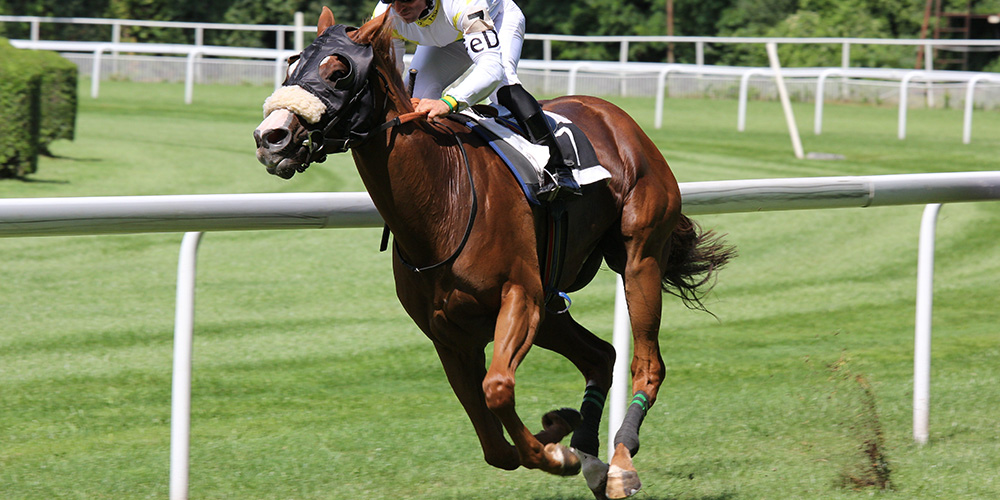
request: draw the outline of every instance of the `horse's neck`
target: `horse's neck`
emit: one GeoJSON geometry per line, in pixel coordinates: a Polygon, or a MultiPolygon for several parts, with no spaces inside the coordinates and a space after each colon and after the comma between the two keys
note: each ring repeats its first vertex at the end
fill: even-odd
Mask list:
{"type": "MultiPolygon", "coordinates": [[[[364,144],[354,149],[354,158],[360,174],[373,201],[408,259],[418,265],[434,263],[446,257],[449,250],[460,240],[467,222],[471,197],[468,181],[458,144],[447,136],[442,144],[440,135],[429,133],[424,124],[404,126],[373,137],[364,144]]],[[[390,113],[386,120],[393,118],[394,114],[390,113]]]]}

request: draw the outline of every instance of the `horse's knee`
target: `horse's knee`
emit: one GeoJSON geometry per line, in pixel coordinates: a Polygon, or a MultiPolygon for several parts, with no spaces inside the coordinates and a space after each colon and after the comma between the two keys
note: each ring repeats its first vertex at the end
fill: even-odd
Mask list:
{"type": "Polygon", "coordinates": [[[512,408],[514,405],[514,381],[512,377],[501,375],[488,375],[483,382],[483,390],[487,407],[492,411],[496,412],[506,408],[512,408]]]}

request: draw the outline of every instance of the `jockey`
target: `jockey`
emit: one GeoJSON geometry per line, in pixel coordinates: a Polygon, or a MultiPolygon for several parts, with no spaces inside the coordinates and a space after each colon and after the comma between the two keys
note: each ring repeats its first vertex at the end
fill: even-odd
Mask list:
{"type": "Polygon", "coordinates": [[[401,71],[406,40],[418,45],[410,65],[419,75],[414,82],[413,97],[419,99],[415,111],[427,112],[430,119],[466,108],[490,95],[492,101],[508,109],[533,143],[548,146],[551,158],[545,170],[552,177],[539,188],[543,197],[551,199],[566,193],[580,194],[580,188],[572,174],[573,162],[563,155],[538,102],[522,86],[516,73],[525,31],[525,19],[519,7],[511,0],[381,0],[374,12],[375,18],[390,9],[393,17],[397,66],[401,71]],[[463,75],[470,66],[474,67],[468,76],[444,94],[444,89],[463,75]]]}

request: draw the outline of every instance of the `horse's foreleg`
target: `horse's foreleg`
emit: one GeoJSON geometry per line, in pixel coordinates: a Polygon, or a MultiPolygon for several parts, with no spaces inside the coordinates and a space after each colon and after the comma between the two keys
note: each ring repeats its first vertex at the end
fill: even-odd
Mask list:
{"type": "Polygon", "coordinates": [[[466,352],[457,352],[437,344],[435,346],[450,384],[469,417],[479,438],[486,462],[495,467],[511,471],[521,466],[517,450],[505,439],[501,422],[487,407],[480,380],[484,380],[486,374],[485,363],[485,355],[482,351],[466,352]]]}
{"type": "Polygon", "coordinates": [[[522,286],[511,284],[505,289],[494,335],[494,353],[489,369],[483,382],[483,390],[488,408],[498,416],[514,443],[520,456],[521,464],[529,468],[537,468],[557,475],[569,475],[579,472],[579,460],[565,447],[555,443],[543,444],[526,428],[515,410],[515,371],[530,349],[540,321],[540,309],[522,286]]]}

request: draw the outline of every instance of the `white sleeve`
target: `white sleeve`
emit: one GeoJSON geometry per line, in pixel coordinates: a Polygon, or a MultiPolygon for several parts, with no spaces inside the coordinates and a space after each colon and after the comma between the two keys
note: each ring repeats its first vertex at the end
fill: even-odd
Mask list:
{"type": "Polygon", "coordinates": [[[393,47],[395,60],[397,69],[402,76],[404,73],[404,63],[405,47],[405,43],[402,39],[398,38],[394,38],[392,42],[393,42],[393,47]]]}
{"type": "Polygon", "coordinates": [[[504,75],[502,54],[498,35],[494,28],[493,23],[487,10],[483,9],[471,13],[467,12],[460,21],[460,28],[464,34],[464,43],[468,54],[473,63],[473,68],[470,74],[448,93],[457,100],[466,105],[474,105],[491,94],[503,79],[504,75]]]}

